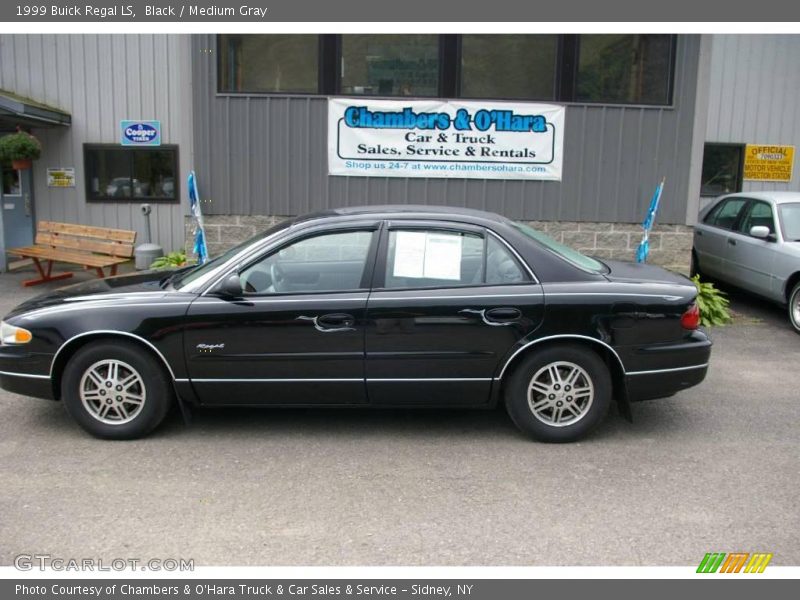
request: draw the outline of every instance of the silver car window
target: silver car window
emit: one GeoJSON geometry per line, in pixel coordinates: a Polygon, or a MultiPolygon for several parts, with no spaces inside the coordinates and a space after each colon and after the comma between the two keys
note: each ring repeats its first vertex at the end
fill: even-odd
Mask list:
{"type": "Polygon", "coordinates": [[[783,236],[785,241],[800,241],[800,203],[781,204],[779,210],[783,236]]]}

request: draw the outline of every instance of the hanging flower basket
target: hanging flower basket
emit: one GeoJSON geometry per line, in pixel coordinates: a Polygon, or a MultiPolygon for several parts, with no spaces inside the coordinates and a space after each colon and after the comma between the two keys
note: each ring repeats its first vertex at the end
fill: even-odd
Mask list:
{"type": "Polygon", "coordinates": [[[7,161],[11,161],[13,169],[21,170],[30,169],[32,166],[32,161],[38,159],[41,154],[41,144],[34,136],[22,131],[15,133],[0,137],[0,160],[7,161]]]}

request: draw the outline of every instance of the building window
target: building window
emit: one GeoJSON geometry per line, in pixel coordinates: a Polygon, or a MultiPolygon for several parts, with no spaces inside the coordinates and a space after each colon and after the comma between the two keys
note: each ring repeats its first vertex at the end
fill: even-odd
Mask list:
{"type": "Polygon", "coordinates": [[[333,94],[397,97],[452,97],[667,106],[671,104],[675,53],[677,36],[658,34],[636,35],[434,35],[422,34],[400,35],[281,35],[219,35],[217,39],[218,59],[218,89],[220,93],[264,93],[333,94]]]}
{"type": "Polygon", "coordinates": [[[439,95],[439,36],[433,35],[344,35],[341,42],[341,93],[353,95],[406,96],[430,97],[439,95]]]}
{"type": "Polygon", "coordinates": [[[149,148],[125,148],[113,145],[88,145],[84,146],[84,159],[87,188],[87,200],[93,201],[178,201],[178,155],[177,146],[165,145],[149,148]]]}
{"type": "Polygon", "coordinates": [[[701,196],[714,196],[742,191],[742,181],[744,146],[737,144],[729,144],[707,143],[704,149],[701,183],[701,196]]]}
{"type": "Polygon", "coordinates": [[[2,165],[2,194],[5,196],[16,196],[21,195],[21,189],[20,172],[14,169],[9,165],[2,165]]]}
{"type": "Polygon", "coordinates": [[[224,92],[261,93],[317,93],[319,89],[319,36],[315,35],[220,35],[218,39],[219,57],[219,89],[224,92]]]}
{"type": "Polygon", "coordinates": [[[558,35],[463,35],[461,41],[460,96],[467,98],[495,98],[551,100],[555,98],[556,71],[558,54],[558,35]]]}
{"type": "Polygon", "coordinates": [[[575,91],[575,101],[587,102],[651,104],[669,105],[672,64],[672,35],[580,35],[578,39],[578,55],[575,91]]]}

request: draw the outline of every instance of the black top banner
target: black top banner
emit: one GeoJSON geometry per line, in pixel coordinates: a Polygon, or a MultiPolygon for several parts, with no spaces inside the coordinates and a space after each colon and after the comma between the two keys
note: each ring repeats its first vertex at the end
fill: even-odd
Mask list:
{"type": "Polygon", "coordinates": [[[118,3],[91,1],[50,0],[46,2],[13,1],[0,4],[0,20],[7,22],[43,23],[48,22],[238,22],[251,24],[277,22],[510,22],[518,23],[555,22],[784,22],[800,22],[800,4],[781,0],[762,0],[756,4],[749,0],[728,0],[724,2],[708,0],[672,0],[665,2],[634,0],[560,0],[556,2],[508,0],[404,0],[400,2],[369,0],[219,0],[213,2],[126,0],[118,3]]]}

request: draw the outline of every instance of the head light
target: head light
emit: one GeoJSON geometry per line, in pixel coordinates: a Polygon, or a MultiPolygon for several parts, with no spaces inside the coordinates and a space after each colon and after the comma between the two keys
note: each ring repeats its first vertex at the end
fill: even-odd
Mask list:
{"type": "Polygon", "coordinates": [[[31,341],[33,336],[32,336],[31,332],[23,328],[14,326],[0,320],[0,342],[3,345],[18,345],[25,344],[31,341]]]}

